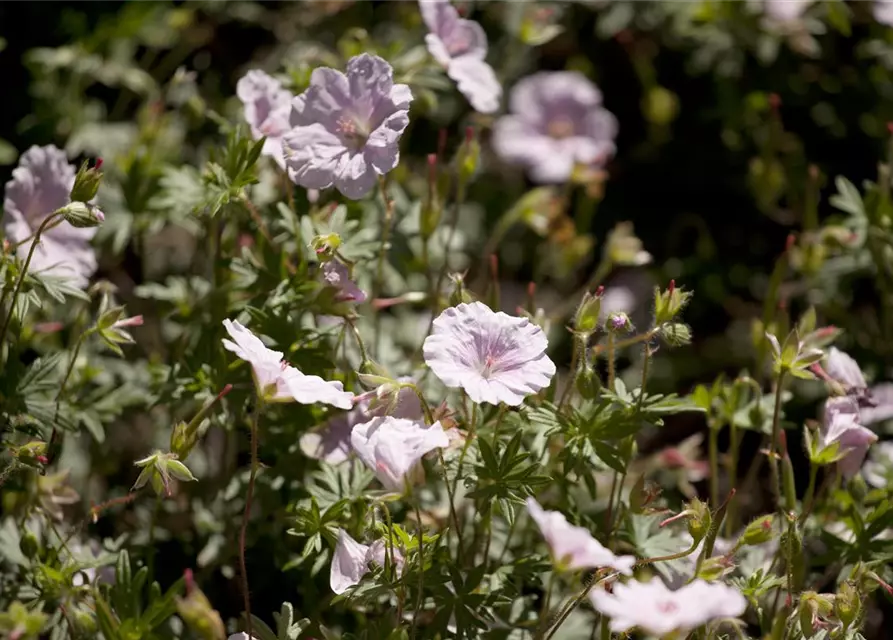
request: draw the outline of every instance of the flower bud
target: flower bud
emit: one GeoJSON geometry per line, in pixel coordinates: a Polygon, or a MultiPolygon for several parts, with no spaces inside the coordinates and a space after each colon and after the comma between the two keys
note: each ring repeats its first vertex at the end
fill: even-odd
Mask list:
{"type": "Polygon", "coordinates": [[[641,241],[634,235],[633,226],[628,221],[616,225],[614,229],[608,234],[606,245],[606,257],[611,264],[618,266],[642,266],[648,264],[653,260],[651,254],[643,250],[641,241]]]}
{"type": "Polygon", "coordinates": [[[859,616],[861,609],[861,597],[852,581],[847,580],[841,584],[834,600],[834,613],[843,624],[845,628],[849,627],[859,616]]]}
{"type": "Polygon", "coordinates": [[[198,587],[190,580],[190,587],[185,598],[176,598],[176,609],[186,626],[196,635],[204,640],[224,640],[226,636],[225,628],[218,612],[213,609],[208,599],[198,587]]]}
{"type": "Polygon", "coordinates": [[[769,541],[773,538],[773,527],[775,518],[774,514],[769,514],[756,519],[749,524],[739,538],[738,543],[743,546],[754,546],[763,544],[769,541]]]}
{"type": "Polygon", "coordinates": [[[456,160],[460,188],[464,188],[469,182],[478,168],[481,149],[472,127],[466,128],[466,135],[465,140],[459,149],[456,160]]]}
{"type": "Polygon", "coordinates": [[[574,382],[577,390],[584,399],[589,400],[595,399],[598,395],[602,387],[601,382],[597,373],[590,362],[584,357],[584,361],[580,367],[574,382]]]}
{"type": "Polygon", "coordinates": [[[21,463],[36,467],[40,464],[46,464],[48,447],[47,443],[40,441],[32,441],[14,450],[16,459],[21,463]]]}
{"type": "Polygon", "coordinates": [[[103,212],[95,205],[79,201],[73,201],[61,209],[62,216],[68,223],[77,228],[84,228],[95,227],[102,223],[105,219],[103,212]]]}
{"type": "Polygon", "coordinates": [[[633,325],[628,315],[623,312],[614,312],[609,315],[605,322],[605,329],[611,333],[629,333],[634,329],[633,325]]]}
{"type": "Polygon", "coordinates": [[[703,560],[697,575],[701,580],[712,581],[717,580],[730,573],[734,570],[735,566],[733,562],[728,558],[724,556],[716,556],[703,560]]]}
{"type": "Polygon", "coordinates": [[[98,159],[95,167],[89,168],[87,162],[83,163],[77,173],[75,179],[70,195],[71,200],[75,202],[88,203],[96,197],[103,175],[100,169],[102,165],[102,160],[98,159]]]}
{"type": "Polygon", "coordinates": [[[574,320],[574,329],[579,333],[588,337],[597,330],[601,307],[601,297],[597,295],[593,295],[586,292],[576,312],[574,320]]]}
{"type": "Polygon", "coordinates": [[[656,287],[655,291],[654,313],[655,321],[655,325],[660,325],[674,321],[676,317],[689,302],[693,294],[675,286],[675,281],[671,280],[669,285],[665,292],[656,287]]]}
{"type": "Polygon", "coordinates": [[[666,344],[672,347],[684,346],[690,344],[692,339],[692,333],[690,327],[683,323],[670,322],[660,325],[659,330],[660,336],[666,344]]]}
{"type": "Polygon", "coordinates": [[[35,535],[31,531],[26,531],[22,536],[19,543],[19,549],[26,558],[31,559],[36,557],[40,549],[39,543],[35,535]]]}
{"type": "Polygon", "coordinates": [[[707,504],[695,498],[688,505],[686,511],[688,511],[688,531],[694,541],[702,541],[709,531],[712,523],[712,516],[707,504]]]}
{"type": "Polygon", "coordinates": [[[449,297],[449,302],[452,307],[462,303],[469,303],[475,301],[466,288],[464,281],[465,274],[454,273],[449,276],[454,285],[454,288],[449,297]]]}
{"type": "Polygon", "coordinates": [[[817,612],[818,607],[814,599],[808,595],[816,592],[806,592],[801,595],[798,607],[798,617],[800,625],[800,631],[805,638],[810,638],[816,633],[818,619],[817,612]]]}

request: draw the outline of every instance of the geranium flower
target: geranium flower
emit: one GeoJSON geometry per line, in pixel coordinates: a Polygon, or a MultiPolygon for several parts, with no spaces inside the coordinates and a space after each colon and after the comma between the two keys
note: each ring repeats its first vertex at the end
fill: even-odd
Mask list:
{"type": "Polygon", "coordinates": [[[623,584],[615,584],[611,594],[601,589],[591,592],[589,596],[596,610],[611,618],[610,629],[615,632],[623,632],[636,628],[646,633],[660,637],[675,632],[684,634],[713,620],[738,617],[743,614],[747,607],[746,599],[735,589],[721,583],[710,583],[697,579],[675,591],[670,591],[658,577],[648,582],[633,581],[623,584]]]}
{"type": "Polygon", "coordinates": [[[449,388],[463,388],[471,399],[477,403],[520,405],[525,397],[548,386],[557,369],[545,352],[548,345],[547,338],[541,329],[526,318],[513,317],[501,312],[494,312],[481,302],[472,302],[445,309],[434,321],[432,334],[426,338],[423,347],[425,361],[438,378],[449,388]]]}
{"type": "Polygon", "coordinates": [[[322,189],[333,185],[344,195],[352,199],[359,199],[371,190],[377,179],[397,166],[399,159],[399,139],[409,122],[408,110],[412,97],[410,88],[403,84],[394,84],[392,67],[383,58],[362,53],[348,62],[346,75],[334,69],[322,67],[313,71],[308,90],[293,99],[290,119],[291,131],[285,135],[283,143],[286,164],[292,179],[298,184],[309,189],[322,189]]]}
{"type": "MultiPolygon", "coordinates": [[[[12,171],[12,178],[5,186],[3,223],[6,239],[12,243],[20,243],[16,252],[22,261],[26,259],[32,243],[31,238],[48,216],[70,203],[70,193],[74,183],[76,171],[74,166],[69,164],[63,151],[52,145],[41,147],[33,146],[21,156],[18,167],[12,171]]],[[[64,221],[42,233],[40,242],[34,253],[29,267],[29,271],[67,278],[74,286],[85,288],[97,267],[97,260],[90,242],[96,232],[96,227],[75,227],[64,221]]]]}
{"type": "Polygon", "coordinates": [[[304,374],[283,360],[283,353],[270,349],[248,329],[236,321],[224,320],[223,324],[233,341],[223,339],[223,344],[226,349],[234,353],[241,359],[250,362],[258,394],[270,402],[287,402],[296,401],[302,404],[322,403],[345,409],[352,408],[353,393],[343,391],[343,384],[338,381],[326,381],[317,376],[304,374]]]}
{"type": "Polygon", "coordinates": [[[602,98],[599,89],[579,72],[539,72],[521,80],[512,89],[509,103],[511,114],[501,117],[494,126],[492,142],[495,152],[506,161],[525,166],[534,181],[542,183],[560,183],[569,180],[576,164],[598,167],[603,166],[615,151],[614,139],[617,133],[617,120],[601,104],[602,98]]]}
{"type": "Polygon", "coordinates": [[[875,19],[882,24],[889,26],[893,26],[893,0],[875,0],[873,6],[873,11],[875,19]]]}
{"type": "Polygon", "coordinates": [[[427,427],[418,421],[391,417],[380,417],[354,427],[351,434],[351,445],[359,457],[375,474],[378,479],[387,490],[403,492],[408,483],[413,483],[421,469],[420,464],[422,457],[435,449],[448,447],[450,442],[439,421],[427,427]]]}
{"type": "Polygon", "coordinates": [[[347,268],[344,264],[335,260],[329,260],[323,263],[321,270],[324,282],[337,290],[336,299],[340,301],[353,302],[358,304],[366,301],[366,296],[365,292],[361,290],[351,278],[347,268]]]}
{"type": "MultiPolygon", "coordinates": [[[[339,530],[337,541],[330,570],[330,587],[334,593],[341,594],[359,583],[364,575],[369,572],[369,562],[375,562],[384,567],[387,552],[385,542],[381,540],[377,540],[370,545],[361,544],[355,540],[343,530],[339,530]]],[[[394,546],[394,560],[398,573],[402,572],[405,561],[400,551],[394,546]]]]}
{"type": "Polygon", "coordinates": [[[865,389],[867,384],[863,374],[858,364],[851,356],[835,347],[831,347],[828,352],[825,364],[826,371],[830,376],[843,385],[845,389],[865,389]]]}
{"type": "Polygon", "coordinates": [[[598,542],[586,529],[569,524],[564,515],[558,512],[544,510],[535,499],[528,497],[527,502],[528,512],[537,524],[550,548],[553,559],[560,566],[569,570],[587,569],[609,567],[630,576],[636,560],[634,556],[617,556],[598,542]]]}
{"type": "Polygon", "coordinates": [[[282,87],[280,82],[261,70],[251,70],[237,82],[236,91],[238,97],[244,105],[244,113],[255,141],[266,136],[262,153],[274,159],[281,167],[286,168],[282,145],[282,137],[290,130],[289,117],[293,95],[282,87]]]}
{"type": "Polygon", "coordinates": [[[823,448],[838,442],[840,452],[849,451],[842,459],[838,461],[839,468],[844,477],[851,478],[859,471],[870,447],[878,438],[876,434],[860,424],[860,413],[857,401],[850,397],[835,397],[826,401],[824,411],[823,421],[820,433],[821,443],[823,448]]]}
{"type": "Polygon", "coordinates": [[[456,82],[460,91],[469,101],[474,109],[481,113],[492,113],[498,109],[502,93],[502,88],[491,66],[485,62],[488,46],[486,34],[477,22],[461,18],[457,10],[446,0],[419,0],[420,8],[423,19],[430,32],[426,37],[427,48],[437,62],[446,68],[447,75],[456,82]]]}
{"type": "Polygon", "coordinates": [[[765,14],[773,21],[778,23],[787,24],[794,23],[800,20],[808,7],[812,2],[812,0],[765,0],[764,6],[765,14]]]}
{"type": "MultiPolygon", "coordinates": [[[[384,416],[389,408],[387,402],[377,402],[374,391],[356,398],[357,402],[352,410],[334,417],[320,428],[302,435],[300,442],[301,450],[309,457],[335,465],[345,462],[352,450],[350,442],[351,432],[354,426],[368,422],[374,418],[384,416]]],[[[391,414],[394,417],[420,421],[423,415],[420,401],[414,391],[408,388],[401,388],[398,392],[395,406],[391,414]]]]}

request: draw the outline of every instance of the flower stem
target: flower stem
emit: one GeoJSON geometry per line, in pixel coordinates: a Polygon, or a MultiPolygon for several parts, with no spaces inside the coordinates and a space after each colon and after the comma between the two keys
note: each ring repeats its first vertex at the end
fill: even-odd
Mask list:
{"type": "Polygon", "coordinates": [[[588,584],[576,597],[572,599],[559,615],[556,621],[545,637],[545,640],[550,640],[552,637],[573,611],[586,597],[591,590],[597,585],[605,581],[609,575],[597,581],[594,574],[588,584]]]}
{"type": "MultiPolygon", "coordinates": [[[[739,445],[737,429],[734,420],[730,420],[729,426],[730,442],[727,463],[727,474],[731,488],[737,488],[737,478],[738,456],[739,445]]],[[[731,538],[736,528],[736,514],[734,510],[734,504],[730,504],[727,514],[725,526],[726,537],[731,538]]]]}
{"type": "MultiPolygon", "coordinates": [[[[393,202],[387,195],[385,180],[383,176],[379,176],[379,186],[384,205],[384,214],[382,222],[381,241],[381,246],[377,262],[376,273],[371,299],[376,299],[380,297],[383,288],[384,274],[384,268],[387,256],[388,246],[392,222],[394,213],[393,202]]],[[[374,353],[379,354],[381,331],[381,311],[374,314],[374,353]]]]}
{"type": "Polygon", "coordinates": [[[809,482],[803,502],[803,511],[799,518],[800,524],[804,523],[812,509],[815,496],[815,490],[818,470],[818,466],[814,463],[810,461],[810,465],[809,482]]]}
{"type": "Polygon", "coordinates": [[[31,244],[23,266],[13,291],[10,307],[2,326],[0,329],[0,345],[2,345],[17,302],[17,298],[28,271],[34,252],[39,244],[41,235],[61,214],[57,211],[50,215],[43,221],[34,235],[34,239],[31,244]]]}
{"type": "Polygon", "coordinates": [[[53,427],[47,449],[48,464],[52,462],[55,457],[57,441],[59,437],[58,425],[58,417],[62,396],[73,369],[81,348],[85,340],[93,331],[90,329],[80,334],[76,342],[66,370],[54,400],[55,404],[53,424],[53,427]]]}
{"type": "Polygon", "coordinates": [[[255,480],[259,464],[258,457],[258,430],[260,415],[263,409],[263,401],[259,398],[251,424],[250,438],[251,442],[251,463],[249,479],[246,495],[246,500],[239,540],[240,564],[244,605],[247,624],[247,635],[252,638],[252,620],[250,608],[250,598],[248,577],[245,556],[247,527],[251,509],[254,490],[255,480]]]}
{"type": "Polygon", "coordinates": [[[773,413],[772,426],[772,439],[770,445],[770,466],[772,477],[772,486],[775,493],[776,503],[779,509],[781,508],[782,495],[780,481],[780,477],[778,465],[778,460],[780,448],[780,414],[782,401],[783,383],[784,385],[786,370],[781,370],[778,374],[775,393],[776,394],[773,413]]]}
{"type": "MultiPolygon", "coordinates": [[[[462,533],[455,506],[454,493],[448,478],[447,467],[441,450],[438,450],[439,459],[444,475],[444,483],[446,487],[448,495],[450,511],[450,515],[453,522],[453,526],[456,530],[457,542],[457,558],[461,560],[463,549],[462,533]]],[[[447,531],[447,538],[449,543],[449,528],[447,531]]]]}
{"type": "Polygon", "coordinates": [[[718,425],[711,425],[708,429],[708,451],[710,471],[710,499],[712,507],[715,508],[719,505],[719,472],[718,449],[718,441],[719,429],[718,425]]]}
{"type": "Polygon", "coordinates": [[[694,541],[690,548],[673,554],[645,559],[636,562],[635,567],[640,567],[659,562],[669,561],[679,559],[688,556],[696,551],[701,541],[694,541]]]}
{"type": "Polygon", "coordinates": [[[417,621],[420,614],[423,600],[424,578],[424,554],[423,539],[424,535],[420,508],[419,504],[420,500],[417,495],[413,501],[418,527],[418,543],[419,565],[419,580],[417,597],[416,598],[415,609],[412,620],[410,632],[410,639],[414,638],[417,621]]]}
{"type": "Polygon", "coordinates": [[[607,355],[608,377],[608,389],[613,392],[615,384],[615,335],[609,331],[607,341],[607,355]]]}

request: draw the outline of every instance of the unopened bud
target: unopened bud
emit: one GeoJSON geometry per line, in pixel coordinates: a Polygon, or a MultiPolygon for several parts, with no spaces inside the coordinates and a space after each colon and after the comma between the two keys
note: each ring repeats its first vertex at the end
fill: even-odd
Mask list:
{"type": "Polygon", "coordinates": [[[467,185],[477,170],[479,163],[481,149],[473,128],[469,126],[466,130],[465,140],[459,150],[457,158],[459,182],[462,186],[467,185]]]}
{"type": "Polygon", "coordinates": [[[102,211],[95,205],[80,201],[73,201],[61,209],[62,216],[68,223],[77,228],[86,228],[95,227],[104,222],[105,217],[102,211]]]}
{"type": "Polygon", "coordinates": [[[854,584],[850,581],[845,581],[840,586],[834,600],[834,612],[843,624],[845,628],[849,627],[859,616],[861,609],[861,597],[854,584]]]}
{"type": "Polygon", "coordinates": [[[623,312],[614,312],[609,315],[605,323],[606,330],[612,333],[627,333],[633,330],[633,326],[628,315],[623,312]]]}
{"type": "Polygon", "coordinates": [[[102,179],[103,175],[100,169],[102,165],[102,160],[98,159],[95,167],[89,168],[87,162],[82,165],[76,174],[75,179],[70,195],[71,200],[76,202],[87,203],[95,198],[102,179]]]}
{"type": "Polygon", "coordinates": [[[763,544],[771,540],[773,536],[773,528],[775,516],[771,514],[758,518],[750,523],[745,529],[739,539],[739,544],[743,546],[754,546],[763,544]]]}
{"type": "Polygon", "coordinates": [[[586,293],[583,298],[577,310],[574,320],[574,328],[577,332],[588,336],[597,330],[601,307],[601,301],[599,297],[586,293]]]}

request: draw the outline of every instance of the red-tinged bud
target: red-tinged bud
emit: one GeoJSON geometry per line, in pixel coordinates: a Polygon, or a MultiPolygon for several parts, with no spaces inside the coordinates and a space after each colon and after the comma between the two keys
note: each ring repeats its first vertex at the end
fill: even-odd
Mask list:
{"type": "Polygon", "coordinates": [[[229,383],[227,383],[218,395],[217,398],[218,400],[221,399],[231,392],[232,388],[233,390],[233,385],[229,383]]]}
{"type": "Polygon", "coordinates": [[[770,93],[768,97],[768,101],[770,106],[774,111],[778,111],[780,109],[782,102],[780,96],[776,93],[770,93]]]}
{"type": "Polygon", "coordinates": [[[62,322],[55,321],[51,322],[39,323],[34,327],[35,332],[44,334],[49,333],[54,333],[62,330],[64,326],[62,322]]]}
{"type": "Polygon", "coordinates": [[[668,286],[668,292],[671,296],[675,290],[675,280],[671,279],[668,286]]]}
{"type": "Polygon", "coordinates": [[[186,591],[187,595],[190,594],[195,587],[195,583],[193,573],[191,569],[187,568],[184,572],[184,578],[186,591]]]}
{"type": "Polygon", "coordinates": [[[439,130],[438,137],[437,155],[442,158],[445,152],[448,134],[447,130],[443,128],[439,130]]]}
{"type": "Polygon", "coordinates": [[[790,252],[794,245],[796,240],[795,234],[791,233],[787,237],[785,247],[785,253],[790,252]]]}
{"type": "Polygon", "coordinates": [[[819,175],[819,169],[816,164],[811,164],[808,168],[808,172],[811,179],[814,180],[818,179],[819,175]]]}
{"type": "Polygon", "coordinates": [[[659,527],[662,528],[667,525],[691,515],[691,512],[686,510],[674,516],[672,516],[659,523],[659,527]]]}
{"type": "Polygon", "coordinates": [[[429,174],[429,180],[432,185],[436,179],[437,159],[438,161],[437,154],[431,153],[433,154],[428,154],[427,158],[429,174]]]}
{"type": "Polygon", "coordinates": [[[36,460],[42,464],[46,465],[49,464],[49,459],[44,455],[38,455],[37,457],[36,455],[36,460]]]}
{"type": "Polygon", "coordinates": [[[672,447],[664,451],[661,456],[661,461],[669,467],[674,467],[678,468],[687,466],[687,461],[684,455],[680,452],[678,448],[672,447]]]}
{"type": "Polygon", "coordinates": [[[785,431],[779,431],[779,444],[780,450],[783,456],[787,456],[787,440],[785,431]]]}
{"type": "Polygon", "coordinates": [[[599,285],[595,291],[594,295],[597,297],[602,297],[604,294],[605,288],[603,285],[599,285]]]}
{"type": "Polygon", "coordinates": [[[475,129],[471,126],[467,126],[465,132],[465,141],[468,145],[474,140],[475,134],[475,129]]]}
{"type": "Polygon", "coordinates": [[[100,170],[102,166],[104,161],[101,157],[96,158],[95,167],[96,170],[100,170]]]}

